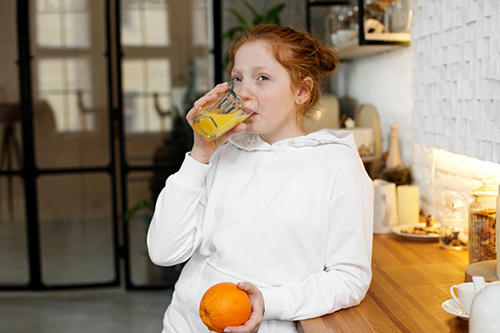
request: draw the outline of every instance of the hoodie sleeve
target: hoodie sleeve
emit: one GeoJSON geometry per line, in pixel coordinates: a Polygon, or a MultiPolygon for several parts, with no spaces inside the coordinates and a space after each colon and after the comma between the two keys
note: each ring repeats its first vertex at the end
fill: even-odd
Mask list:
{"type": "Polygon", "coordinates": [[[373,215],[373,186],[371,181],[368,177],[357,185],[345,191],[332,200],[330,219],[326,252],[325,269],[311,275],[299,282],[290,282],[278,287],[261,289],[265,302],[265,312],[264,319],[290,320],[301,320],[320,316],[353,306],[358,305],[365,296],[370,284],[372,275],[371,266],[373,215]]]}
{"type": "Polygon", "coordinates": [[[205,179],[210,166],[198,162],[187,154],[179,171],[169,177],[157,200],[153,217],[148,230],[147,241],[149,255],[153,263],[162,266],[171,266],[186,261],[192,254],[201,241],[200,222],[206,203],[204,187],[205,179]]]}

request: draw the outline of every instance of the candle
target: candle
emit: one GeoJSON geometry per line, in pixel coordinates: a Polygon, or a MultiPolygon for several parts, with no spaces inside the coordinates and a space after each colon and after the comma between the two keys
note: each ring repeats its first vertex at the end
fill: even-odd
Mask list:
{"type": "Polygon", "coordinates": [[[397,188],[397,196],[398,216],[398,220],[400,224],[415,224],[419,222],[419,190],[418,186],[412,185],[399,185],[397,188]]]}

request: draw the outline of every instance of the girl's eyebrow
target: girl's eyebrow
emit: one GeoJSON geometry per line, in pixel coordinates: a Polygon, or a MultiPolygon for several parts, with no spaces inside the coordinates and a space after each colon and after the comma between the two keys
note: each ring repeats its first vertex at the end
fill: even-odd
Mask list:
{"type": "MultiPolygon", "coordinates": [[[[252,69],[250,70],[254,71],[262,71],[274,73],[274,70],[273,72],[272,68],[265,66],[258,66],[250,68],[252,69]]],[[[231,71],[232,74],[236,73],[239,74],[242,72],[237,69],[239,68],[234,67],[231,71]]]]}
{"type": "Polygon", "coordinates": [[[258,66],[254,68],[257,71],[262,71],[269,72],[273,73],[274,71],[273,72],[272,68],[265,66],[258,66]]]}

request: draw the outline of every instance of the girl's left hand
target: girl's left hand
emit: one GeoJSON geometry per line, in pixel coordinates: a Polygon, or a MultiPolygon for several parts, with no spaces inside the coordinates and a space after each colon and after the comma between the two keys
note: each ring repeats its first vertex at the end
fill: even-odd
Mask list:
{"type": "Polygon", "coordinates": [[[252,308],[252,312],[250,317],[247,322],[243,325],[239,326],[234,326],[226,327],[224,331],[226,333],[258,333],[263,317],[265,306],[264,299],[261,293],[258,288],[254,285],[247,282],[238,282],[238,287],[249,295],[251,302],[252,308]]]}

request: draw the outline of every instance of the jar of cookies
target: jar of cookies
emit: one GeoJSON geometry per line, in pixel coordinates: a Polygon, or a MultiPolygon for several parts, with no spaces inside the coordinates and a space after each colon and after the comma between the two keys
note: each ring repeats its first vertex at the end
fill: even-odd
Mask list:
{"type": "Polygon", "coordinates": [[[498,183],[496,179],[483,180],[483,185],[473,190],[474,201],[469,205],[469,264],[483,261],[492,260],[496,260],[497,256],[496,249],[496,200],[498,183]]]}
{"type": "Polygon", "coordinates": [[[465,250],[468,246],[468,227],[466,207],[463,201],[456,199],[458,200],[453,200],[442,221],[440,229],[440,234],[439,238],[440,246],[446,249],[457,250],[465,250]]]}

